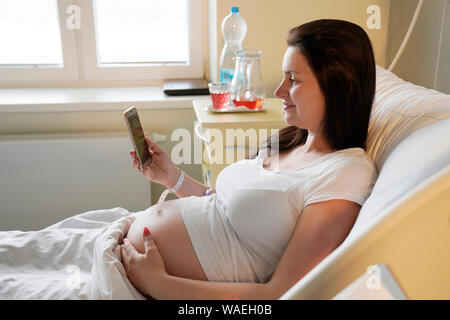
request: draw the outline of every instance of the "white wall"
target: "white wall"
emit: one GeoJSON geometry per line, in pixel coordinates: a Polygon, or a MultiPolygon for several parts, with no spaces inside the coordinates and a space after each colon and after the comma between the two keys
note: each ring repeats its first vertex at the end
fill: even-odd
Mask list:
{"type": "MultiPolygon", "coordinates": [[[[416,25],[405,49],[393,72],[405,80],[410,82],[446,93],[450,95],[450,0],[425,0],[424,4],[417,20],[416,25]]],[[[386,52],[387,64],[391,63],[406,33],[419,0],[391,0],[390,7],[391,14],[389,22],[386,52]]]]}

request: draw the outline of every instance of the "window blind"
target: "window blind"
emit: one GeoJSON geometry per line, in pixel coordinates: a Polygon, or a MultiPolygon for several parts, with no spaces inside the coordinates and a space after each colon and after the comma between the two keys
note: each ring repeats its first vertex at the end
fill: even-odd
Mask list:
{"type": "Polygon", "coordinates": [[[62,65],[63,61],[57,4],[57,0],[0,0],[0,65],[12,66],[41,65],[62,65]]]}
{"type": "Polygon", "coordinates": [[[189,49],[188,0],[94,0],[94,12],[96,28],[96,36],[99,64],[179,63],[189,63],[189,49]]]}

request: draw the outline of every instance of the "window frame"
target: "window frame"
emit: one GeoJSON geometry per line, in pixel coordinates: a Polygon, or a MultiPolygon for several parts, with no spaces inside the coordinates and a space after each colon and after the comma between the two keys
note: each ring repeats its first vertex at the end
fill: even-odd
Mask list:
{"type": "Polygon", "coordinates": [[[189,45],[190,50],[189,55],[189,65],[177,65],[173,64],[161,65],[141,65],[143,64],[124,66],[100,66],[97,64],[98,58],[94,28],[94,1],[80,0],[79,3],[81,10],[84,14],[85,19],[82,19],[80,32],[81,50],[82,61],[84,62],[84,76],[86,80],[158,80],[180,78],[201,78],[203,74],[202,37],[201,23],[202,19],[196,18],[196,13],[202,13],[202,5],[201,0],[188,0],[189,45]]]}
{"type": "Polygon", "coordinates": [[[0,67],[0,85],[19,85],[23,83],[42,83],[81,82],[86,81],[92,83],[110,81],[161,81],[167,79],[202,78],[204,74],[202,15],[203,0],[188,0],[189,46],[189,64],[148,64],[99,66],[95,31],[94,14],[94,0],[57,0],[58,8],[58,14],[63,56],[63,67],[45,66],[0,67]],[[69,14],[65,12],[70,5],[78,5],[81,13],[80,18],[81,24],[79,29],[71,30],[65,26],[69,14]]]}

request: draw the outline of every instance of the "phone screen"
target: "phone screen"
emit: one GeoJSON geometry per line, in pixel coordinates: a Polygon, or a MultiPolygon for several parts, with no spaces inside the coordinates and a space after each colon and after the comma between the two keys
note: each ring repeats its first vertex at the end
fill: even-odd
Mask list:
{"type": "MultiPolygon", "coordinates": [[[[132,110],[131,112],[126,113],[126,117],[128,121],[130,133],[132,136],[133,141],[134,139],[134,144],[135,150],[141,163],[141,168],[149,160],[151,160],[151,155],[149,151],[148,147],[140,121],[139,117],[136,111],[132,110]]],[[[147,165],[151,163],[149,162],[147,165]]]]}

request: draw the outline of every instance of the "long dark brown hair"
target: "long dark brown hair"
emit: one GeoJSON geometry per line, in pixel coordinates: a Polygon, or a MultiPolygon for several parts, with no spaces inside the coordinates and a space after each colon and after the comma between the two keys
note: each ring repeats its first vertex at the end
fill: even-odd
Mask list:
{"type": "MultiPolygon", "coordinates": [[[[365,149],[369,120],[375,92],[376,71],[373,51],[370,39],[364,30],[359,26],[353,23],[341,20],[329,19],[322,19],[303,24],[290,30],[287,39],[287,45],[295,47],[306,59],[317,80],[325,100],[325,113],[323,121],[323,129],[326,140],[333,149],[339,150],[354,147],[359,147],[365,149]]],[[[279,150],[286,150],[305,143],[309,131],[293,126],[289,126],[280,130],[276,136],[269,137],[259,148],[266,147],[271,148],[273,141],[277,140],[279,150]]]]}

